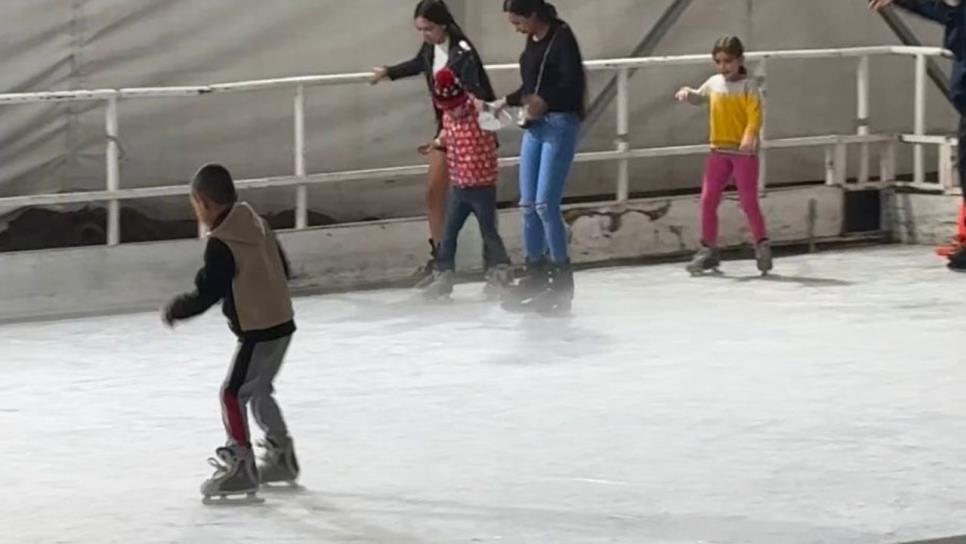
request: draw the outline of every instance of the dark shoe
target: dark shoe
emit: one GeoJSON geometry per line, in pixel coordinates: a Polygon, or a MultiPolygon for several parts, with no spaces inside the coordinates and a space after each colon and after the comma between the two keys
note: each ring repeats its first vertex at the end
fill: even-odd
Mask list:
{"type": "Polygon", "coordinates": [[[948,268],[953,271],[962,272],[966,271],[966,246],[961,246],[958,250],[948,256],[949,261],[947,265],[948,268]]]}
{"type": "Polygon", "coordinates": [[[431,257],[429,261],[413,275],[413,280],[416,282],[413,288],[420,289],[424,289],[430,285],[433,281],[433,277],[435,269],[435,263],[438,256],[438,246],[431,238],[428,242],[431,248],[431,257]]]}
{"type": "Polygon", "coordinates": [[[502,307],[508,311],[516,311],[527,310],[527,305],[532,298],[546,291],[549,286],[549,270],[545,262],[541,261],[526,264],[524,271],[524,276],[516,284],[506,289],[502,298],[502,307]]]}
{"type": "Polygon", "coordinates": [[[547,315],[564,315],[570,313],[574,294],[574,282],[572,266],[568,263],[554,265],[550,268],[549,281],[549,288],[543,293],[533,298],[531,303],[536,312],[547,315]]]}

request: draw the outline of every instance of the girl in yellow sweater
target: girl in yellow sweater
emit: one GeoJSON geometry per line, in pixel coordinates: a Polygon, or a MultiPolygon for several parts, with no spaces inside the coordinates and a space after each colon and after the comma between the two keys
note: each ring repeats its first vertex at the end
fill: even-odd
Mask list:
{"type": "Polygon", "coordinates": [[[717,244],[718,238],[718,209],[724,192],[733,177],[737,189],[741,206],[746,216],[754,239],[758,269],[764,274],[772,270],[772,258],[764,220],[759,204],[758,183],[759,167],[758,152],[762,115],[761,96],[755,83],[748,75],[744,63],[744,46],[738,37],[727,37],[718,41],[713,48],[712,54],[718,72],[697,89],[684,87],[674,95],[678,101],[700,105],[709,104],[711,152],[707,160],[702,190],[701,205],[702,246],[687,267],[688,271],[695,275],[718,267],[720,260],[717,244]]]}

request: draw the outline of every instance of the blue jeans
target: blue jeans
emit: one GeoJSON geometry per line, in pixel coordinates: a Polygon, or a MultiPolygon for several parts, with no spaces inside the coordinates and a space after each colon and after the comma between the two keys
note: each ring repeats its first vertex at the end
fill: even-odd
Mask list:
{"type": "Polygon", "coordinates": [[[435,270],[440,271],[451,271],[455,269],[455,258],[459,233],[471,213],[475,215],[478,221],[484,245],[484,261],[487,270],[498,265],[509,265],[510,261],[503,241],[498,232],[497,221],[497,187],[462,188],[454,186],[449,189],[447,203],[444,236],[435,263],[435,270]]]}
{"type": "Polygon", "coordinates": [[[520,204],[523,215],[523,231],[527,262],[538,262],[544,260],[548,247],[552,263],[561,264],[568,262],[567,233],[562,217],[561,205],[566,184],[576,152],[581,122],[575,113],[549,113],[525,132],[522,144],[520,171],[520,204]]]}

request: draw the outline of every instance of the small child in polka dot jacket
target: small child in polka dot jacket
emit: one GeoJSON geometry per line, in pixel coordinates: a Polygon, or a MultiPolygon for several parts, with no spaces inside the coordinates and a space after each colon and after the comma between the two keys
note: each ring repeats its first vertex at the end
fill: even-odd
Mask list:
{"type": "Polygon", "coordinates": [[[484,244],[484,257],[487,274],[487,294],[496,297],[511,282],[510,260],[497,228],[497,196],[498,164],[497,139],[495,134],[482,129],[479,122],[479,112],[473,98],[465,90],[450,69],[445,68],[434,74],[434,100],[443,113],[442,128],[437,145],[445,149],[451,185],[448,196],[444,235],[435,264],[434,280],[425,290],[426,297],[431,299],[445,297],[452,292],[454,282],[455,258],[458,235],[470,214],[477,216],[484,244]]]}
{"type": "Polygon", "coordinates": [[[498,162],[497,139],[494,133],[483,130],[479,123],[479,113],[472,97],[464,90],[452,71],[447,68],[439,71],[435,78],[435,101],[443,113],[439,144],[447,150],[447,164],[452,185],[463,188],[476,187],[495,186],[498,178],[498,162]]]}

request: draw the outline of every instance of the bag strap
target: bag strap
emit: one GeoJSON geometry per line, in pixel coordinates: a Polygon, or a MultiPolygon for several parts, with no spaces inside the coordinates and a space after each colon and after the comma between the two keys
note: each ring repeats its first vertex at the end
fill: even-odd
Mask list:
{"type": "Polygon", "coordinates": [[[558,27],[554,32],[550,42],[548,45],[543,58],[541,64],[535,89],[533,94],[538,94],[541,87],[547,62],[552,48],[558,36],[561,29],[558,27]]]}

